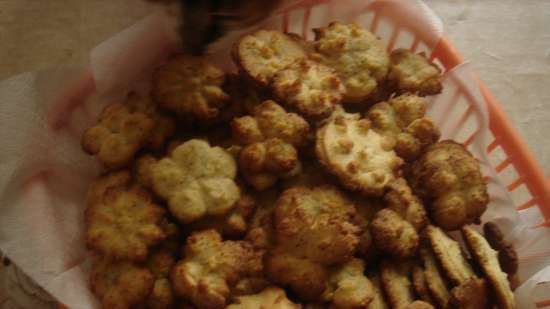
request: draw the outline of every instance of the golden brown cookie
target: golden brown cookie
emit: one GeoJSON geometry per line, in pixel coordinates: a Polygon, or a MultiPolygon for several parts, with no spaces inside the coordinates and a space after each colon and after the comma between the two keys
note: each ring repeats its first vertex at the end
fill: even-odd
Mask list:
{"type": "Polygon", "coordinates": [[[224,82],[224,73],[218,68],[202,57],[196,57],[185,55],[178,55],[168,61],[157,69],[153,77],[153,95],[158,104],[162,107],[182,115],[187,115],[202,120],[210,120],[218,116],[222,107],[228,103],[229,97],[221,88],[224,82]]]}
{"type": "Polygon", "coordinates": [[[381,195],[388,184],[396,178],[396,174],[402,163],[393,150],[394,143],[391,139],[379,134],[370,128],[370,122],[366,119],[361,119],[359,114],[351,114],[340,111],[335,111],[329,120],[317,130],[316,139],[316,154],[320,162],[326,167],[328,171],[337,176],[344,186],[352,190],[371,195],[381,195]]]}
{"type": "Polygon", "coordinates": [[[511,289],[506,273],[502,271],[498,259],[498,252],[491,248],[491,247],[485,238],[471,226],[464,226],[461,231],[465,241],[472,255],[477,263],[480,267],[489,283],[492,287],[494,297],[496,300],[497,306],[501,309],[508,309],[515,308],[515,302],[514,295],[511,289]]]}
{"type": "Polygon", "coordinates": [[[306,258],[303,258],[285,250],[276,248],[275,250],[271,250],[266,256],[264,260],[264,265],[266,274],[269,280],[282,286],[288,287],[303,300],[310,301],[318,301],[324,291],[327,278],[327,271],[325,267],[306,258]]]}
{"type": "Polygon", "coordinates": [[[241,71],[242,71],[250,78],[262,86],[266,86],[270,84],[277,73],[296,62],[306,58],[306,54],[300,45],[286,35],[277,31],[260,30],[252,34],[246,35],[234,44],[232,52],[233,59],[241,71]]]}
{"type": "Polygon", "coordinates": [[[234,180],[236,176],[236,165],[232,156],[221,147],[212,147],[204,140],[192,139],[174,149],[171,155],[160,160],[151,167],[153,189],[156,194],[167,202],[170,211],[181,223],[189,223],[197,220],[205,216],[223,215],[229,212],[240,198],[240,190],[234,180]]]}
{"type": "Polygon", "coordinates": [[[417,93],[422,96],[429,95],[434,95],[440,93],[442,89],[441,78],[441,71],[438,66],[428,61],[424,53],[416,54],[409,50],[400,48],[393,51],[390,55],[391,64],[388,79],[398,93],[408,92],[417,93]]]}
{"type": "Polygon", "coordinates": [[[410,169],[408,180],[415,193],[419,195],[429,206],[430,214],[435,224],[446,230],[455,230],[468,223],[477,222],[485,211],[489,200],[486,185],[481,173],[479,163],[468,151],[464,146],[453,141],[447,140],[429,146],[421,157],[413,163],[410,169]]]}
{"type": "Polygon", "coordinates": [[[385,203],[388,208],[394,211],[413,226],[418,233],[428,224],[428,219],[426,211],[422,203],[417,196],[413,194],[411,189],[404,178],[399,178],[387,185],[388,189],[384,196],[385,203]]]}
{"type": "Polygon", "coordinates": [[[365,264],[361,259],[354,258],[343,264],[331,268],[328,275],[327,286],[323,295],[323,299],[331,303],[331,308],[341,309],[356,308],[366,308],[374,298],[374,293],[372,284],[368,278],[364,275],[365,268],[365,264]]]}
{"type": "Polygon", "coordinates": [[[232,122],[233,139],[240,144],[245,145],[238,155],[241,172],[246,181],[257,190],[264,190],[274,185],[278,179],[291,177],[300,171],[300,164],[296,147],[304,145],[308,139],[309,125],[302,117],[294,113],[287,113],[279,104],[269,100],[254,108],[252,115],[236,118],[232,122]]]}
{"type": "Polygon", "coordinates": [[[377,274],[379,273],[371,272],[367,275],[372,284],[373,288],[373,292],[374,296],[372,301],[371,301],[367,307],[367,309],[389,309],[389,307],[387,303],[386,304],[385,296],[383,292],[380,280],[380,276],[377,274]]]}
{"type": "Polygon", "coordinates": [[[81,143],[84,150],[88,153],[96,156],[99,161],[106,167],[110,169],[117,169],[128,165],[131,161],[138,150],[147,144],[155,124],[156,117],[154,105],[149,97],[140,97],[133,93],[128,96],[127,100],[121,103],[116,102],[108,105],[102,111],[98,120],[97,124],[86,130],[82,137],[81,143]]]}
{"type": "Polygon", "coordinates": [[[207,230],[192,234],[187,240],[184,250],[185,258],[177,262],[171,273],[171,280],[176,294],[189,301],[199,308],[207,308],[211,309],[224,308],[230,294],[230,288],[242,278],[252,273],[262,272],[256,265],[261,265],[261,255],[253,250],[252,246],[246,241],[222,241],[220,234],[213,230],[207,230]]]}
{"type": "Polygon", "coordinates": [[[422,300],[428,303],[433,304],[435,303],[432,298],[431,293],[428,287],[428,284],[423,266],[418,265],[414,265],[412,269],[412,282],[416,295],[422,300]]]}
{"type": "Polygon", "coordinates": [[[425,232],[435,256],[445,275],[451,282],[454,286],[462,284],[467,280],[476,276],[472,268],[466,259],[459,243],[446,234],[442,229],[432,225],[428,225],[425,232]]]}
{"type": "Polygon", "coordinates": [[[303,146],[307,141],[309,130],[309,124],[301,117],[294,113],[289,113],[274,101],[268,100],[255,107],[251,115],[237,118],[232,121],[232,130],[234,139],[240,144],[245,145],[257,142],[261,142],[270,138],[278,138],[285,142],[294,146],[303,146]]]}
{"type": "Polygon", "coordinates": [[[433,253],[430,248],[420,247],[420,254],[424,267],[424,272],[427,284],[432,296],[437,304],[441,308],[445,308],[449,299],[450,295],[445,281],[441,273],[438,268],[436,259],[433,253]]]}
{"type": "Polygon", "coordinates": [[[335,187],[326,185],[312,188],[296,187],[286,190],[281,194],[277,202],[274,215],[277,245],[301,257],[306,258],[324,265],[330,265],[343,262],[350,258],[356,249],[359,241],[358,235],[360,231],[358,227],[354,225],[352,219],[355,213],[354,204],[344,193],[335,187]]]}
{"type": "Polygon", "coordinates": [[[287,298],[285,291],[277,287],[272,286],[265,289],[257,294],[237,297],[235,302],[227,307],[225,309],[261,309],[265,308],[282,309],[298,309],[303,308],[299,305],[294,303],[287,298]]]}
{"type": "Polygon", "coordinates": [[[504,236],[499,227],[493,222],[486,222],[483,227],[485,237],[493,249],[498,250],[498,256],[500,265],[503,271],[507,273],[512,289],[514,290],[518,283],[517,270],[518,272],[518,258],[517,253],[511,242],[507,241],[504,236]]]}
{"type": "Polygon", "coordinates": [[[122,171],[112,172],[102,175],[91,183],[88,189],[86,199],[87,205],[90,206],[100,202],[105,194],[109,189],[116,188],[124,188],[129,186],[131,182],[132,178],[130,173],[126,170],[120,170],[122,171]]]}
{"type": "Polygon", "coordinates": [[[412,289],[412,285],[410,278],[411,265],[406,262],[400,262],[387,260],[383,260],[380,265],[380,278],[384,292],[391,307],[397,309],[404,309],[415,300],[415,297],[412,289]]]}
{"type": "Polygon", "coordinates": [[[351,222],[355,212],[353,203],[339,190],[335,187],[329,186],[319,186],[314,188],[296,187],[285,190],[280,196],[276,204],[273,218],[275,233],[275,247],[271,249],[265,260],[266,273],[271,280],[284,286],[288,286],[302,298],[306,300],[318,300],[325,289],[325,284],[327,277],[327,266],[345,262],[351,258],[359,242],[359,228],[351,222]]]}
{"type": "Polygon", "coordinates": [[[316,54],[312,55],[317,60],[336,70],[346,89],[344,96],[344,102],[358,103],[369,97],[375,90],[378,84],[384,80],[388,72],[389,64],[389,57],[386,52],[383,43],[371,32],[357,24],[344,24],[337,22],[333,22],[324,28],[314,29],[315,35],[315,39],[314,46],[316,54]]]}
{"type": "Polygon", "coordinates": [[[143,261],[147,256],[150,247],[158,243],[166,237],[159,225],[164,215],[164,210],[159,206],[153,203],[150,195],[141,189],[137,188],[130,189],[114,188],[106,191],[101,200],[87,208],[85,212],[86,230],[86,242],[89,248],[96,250],[109,257],[120,259],[128,259],[134,261],[143,261]]]}
{"type": "Polygon", "coordinates": [[[345,89],[336,73],[330,68],[322,64],[309,60],[304,59],[291,65],[285,69],[278,72],[274,78],[272,87],[276,96],[283,102],[296,109],[299,113],[305,117],[313,119],[320,119],[328,117],[333,111],[335,106],[341,103],[343,94],[345,89]]]}
{"type": "Polygon", "coordinates": [[[397,213],[390,209],[386,208],[376,212],[370,225],[370,229],[376,248],[389,255],[399,258],[406,258],[414,256],[417,251],[419,243],[419,237],[413,226],[407,221],[400,217],[397,213]]]}
{"type": "Polygon", "coordinates": [[[386,102],[381,102],[374,105],[367,112],[366,117],[371,121],[374,128],[387,135],[395,140],[395,153],[406,161],[411,161],[417,158],[424,150],[428,146],[438,141],[440,137],[440,133],[438,129],[430,118],[426,116],[426,103],[423,98],[410,94],[405,94],[392,98],[386,102]]]}
{"type": "Polygon", "coordinates": [[[301,167],[297,152],[294,146],[285,142],[278,138],[271,138],[261,142],[253,143],[246,146],[240,151],[238,159],[241,174],[248,184],[257,190],[264,190],[274,185],[278,180],[291,177],[299,173],[301,167]]]}
{"type": "Polygon", "coordinates": [[[91,270],[90,277],[91,291],[98,297],[102,304],[103,308],[130,309],[139,304],[144,302],[153,289],[154,277],[150,270],[127,261],[110,261],[104,258],[101,258],[93,262],[91,270]]]}

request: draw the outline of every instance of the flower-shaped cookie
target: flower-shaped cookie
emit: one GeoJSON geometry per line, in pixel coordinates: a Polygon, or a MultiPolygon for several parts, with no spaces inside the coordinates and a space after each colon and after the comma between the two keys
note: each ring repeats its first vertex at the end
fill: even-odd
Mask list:
{"type": "Polygon", "coordinates": [[[274,215],[274,222],[276,245],[267,256],[265,260],[266,272],[269,278],[280,284],[288,286],[301,297],[308,300],[317,300],[324,291],[327,277],[327,266],[344,262],[351,258],[359,243],[359,229],[352,221],[355,211],[354,204],[339,190],[335,187],[329,186],[319,186],[314,188],[296,187],[285,190],[278,199],[274,215]]]}
{"type": "Polygon", "coordinates": [[[120,170],[122,171],[111,172],[103,175],[99,178],[91,183],[88,189],[86,198],[88,207],[101,202],[105,194],[109,189],[116,188],[124,188],[128,186],[131,182],[132,178],[131,174],[126,170],[120,170]]]}
{"type": "Polygon", "coordinates": [[[171,155],[160,160],[151,167],[151,172],[153,189],[157,195],[167,201],[170,212],[182,223],[190,223],[208,215],[223,215],[231,210],[240,197],[240,191],[234,180],[236,176],[236,165],[232,156],[221,147],[211,147],[205,140],[193,139],[180,145],[173,150],[171,155]]]}
{"type": "Polygon", "coordinates": [[[85,212],[86,228],[86,242],[89,247],[100,252],[105,255],[113,258],[143,261],[147,256],[150,247],[160,242],[166,236],[159,225],[164,215],[164,209],[153,203],[151,197],[147,192],[137,188],[130,189],[120,188],[112,188],[105,192],[101,200],[88,207],[85,212]]]}
{"type": "Polygon", "coordinates": [[[296,187],[285,190],[278,199],[274,214],[276,237],[278,246],[286,248],[296,255],[314,261],[323,265],[330,265],[344,261],[352,255],[359,242],[359,228],[353,224],[352,218],[355,214],[354,204],[348,199],[346,195],[335,187],[327,185],[312,188],[296,187]]]}
{"type": "Polygon", "coordinates": [[[309,118],[318,119],[325,118],[331,114],[335,106],[341,103],[342,97],[345,89],[334,70],[320,63],[309,60],[301,60],[278,72],[274,78],[272,87],[277,97],[288,105],[293,107],[302,115],[309,118]]]}
{"type": "Polygon", "coordinates": [[[124,309],[131,309],[145,301],[153,288],[154,277],[150,270],[144,267],[133,264],[127,261],[112,261],[102,258],[93,263],[90,276],[91,288],[93,292],[101,301],[103,308],[124,309]]]}
{"type": "Polygon", "coordinates": [[[159,105],[167,109],[175,112],[181,115],[188,115],[196,118],[200,120],[210,120],[218,116],[220,110],[229,100],[229,96],[221,89],[225,76],[222,70],[218,68],[202,57],[194,57],[186,55],[180,55],[173,58],[157,69],[154,75],[153,82],[153,93],[155,98],[159,105]]]}
{"type": "Polygon", "coordinates": [[[295,147],[303,145],[307,140],[309,129],[308,123],[298,115],[293,113],[287,113],[283,108],[273,101],[268,100],[256,107],[252,115],[242,117],[234,119],[232,123],[233,139],[244,146],[239,155],[239,166],[246,181],[258,190],[263,190],[273,185],[278,179],[295,173],[299,168],[298,154],[295,147]]]}
{"type": "Polygon", "coordinates": [[[368,278],[364,275],[365,267],[364,262],[360,259],[354,258],[349,261],[341,265],[336,266],[330,270],[327,283],[327,288],[323,295],[323,300],[331,302],[331,308],[340,309],[363,308],[367,308],[374,297],[374,293],[372,284],[368,278]]]}
{"type": "Polygon", "coordinates": [[[442,87],[440,79],[441,77],[441,70],[434,64],[429,62],[423,53],[418,54],[406,49],[397,49],[391,52],[390,58],[391,64],[388,76],[389,83],[400,93],[409,92],[416,93],[421,96],[437,94],[441,92],[442,87]]]}
{"type": "Polygon", "coordinates": [[[390,61],[383,44],[374,34],[356,24],[342,24],[338,22],[334,22],[323,28],[315,29],[315,39],[314,46],[317,54],[313,54],[312,57],[332,68],[336,71],[345,86],[344,101],[352,103],[358,103],[369,97],[375,90],[378,85],[385,79],[388,72],[390,61]]]}
{"type": "Polygon", "coordinates": [[[320,299],[324,291],[327,278],[327,269],[320,264],[298,256],[284,250],[277,249],[270,252],[266,256],[264,264],[266,273],[268,277],[271,281],[283,286],[287,286],[303,300],[315,301],[320,299]]]}
{"type": "Polygon", "coordinates": [[[199,308],[212,309],[224,308],[230,295],[230,288],[243,278],[249,275],[254,275],[261,272],[257,265],[261,265],[261,254],[254,251],[250,243],[243,241],[223,241],[220,235],[214,230],[206,230],[192,234],[188,239],[184,251],[185,258],[179,261],[172,270],[171,279],[176,293],[192,303],[199,308]]]}
{"type": "Polygon", "coordinates": [[[232,123],[232,128],[233,136],[238,143],[245,145],[257,142],[261,142],[270,138],[278,138],[285,142],[295,146],[302,146],[307,140],[309,129],[309,124],[301,117],[294,113],[288,113],[279,105],[275,101],[267,100],[255,108],[252,115],[236,118],[232,123]]]}
{"type": "Polygon", "coordinates": [[[300,164],[297,151],[292,145],[284,142],[277,138],[272,138],[265,141],[251,144],[243,148],[239,154],[239,165],[242,174],[246,181],[257,190],[263,190],[268,188],[275,184],[278,179],[289,177],[297,173],[300,168],[300,164]]]}
{"type": "Polygon", "coordinates": [[[335,111],[332,116],[322,127],[317,130],[316,145],[316,153],[319,160],[332,174],[336,175],[345,186],[352,190],[371,195],[381,195],[388,183],[394,180],[402,161],[393,151],[394,143],[392,139],[373,130],[368,119],[361,119],[359,114],[352,114],[341,111],[335,111]]]}
{"type": "Polygon", "coordinates": [[[81,142],[84,150],[90,154],[96,155],[98,159],[105,167],[113,169],[123,167],[130,163],[135,153],[148,142],[155,124],[156,118],[155,106],[149,97],[140,98],[135,94],[130,94],[125,102],[121,103],[113,103],[106,106],[99,117],[98,123],[84,132],[81,142]]]}
{"type": "Polygon", "coordinates": [[[486,186],[481,173],[479,163],[468,151],[464,146],[453,141],[442,141],[428,147],[425,152],[419,159],[412,163],[409,173],[409,182],[415,193],[424,200],[430,209],[430,215],[436,224],[446,230],[455,230],[466,224],[476,222],[486,210],[489,199],[486,186]]]}
{"type": "Polygon", "coordinates": [[[287,35],[277,31],[260,30],[252,34],[247,35],[242,38],[233,46],[232,55],[235,62],[244,73],[250,78],[262,86],[268,86],[278,72],[298,61],[306,58],[306,54],[300,45],[287,35]]]}
{"type": "Polygon", "coordinates": [[[416,231],[412,225],[391,209],[385,208],[376,213],[370,225],[370,230],[376,247],[385,253],[398,258],[406,258],[414,256],[418,248],[419,242],[419,237],[416,231]]]}
{"type": "Polygon", "coordinates": [[[381,102],[376,104],[369,109],[366,116],[371,122],[373,127],[381,132],[395,139],[395,153],[406,161],[411,161],[417,158],[423,151],[428,146],[438,141],[440,136],[440,132],[431,119],[426,116],[426,103],[423,98],[409,94],[405,94],[391,99],[387,102],[381,102]]]}
{"type": "Polygon", "coordinates": [[[384,200],[388,208],[394,211],[407,221],[412,224],[416,231],[419,232],[428,224],[428,219],[426,211],[422,203],[417,196],[413,194],[411,189],[404,178],[399,178],[388,185],[388,189],[384,196],[384,200]]]}

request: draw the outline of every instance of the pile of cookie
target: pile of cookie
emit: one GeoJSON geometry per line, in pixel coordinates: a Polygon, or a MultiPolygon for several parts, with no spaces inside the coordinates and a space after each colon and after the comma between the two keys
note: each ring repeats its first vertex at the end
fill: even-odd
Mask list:
{"type": "Polygon", "coordinates": [[[150,95],[129,94],[125,101],[107,104],[95,125],[83,133],[82,148],[97,158],[104,168],[99,178],[90,185],[85,214],[86,243],[92,253],[91,288],[106,309],[232,308],[395,308],[515,308],[512,290],[517,284],[517,257],[515,251],[494,223],[484,224],[484,237],[475,227],[490,201],[478,162],[461,143],[440,140],[439,130],[426,114],[426,96],[441,92],[440,69],[421,55],[400,48],[388,54],[381,40],[360,25],[335,23],[315,31],[315,41],[308,41],[296,35],[264,30],[244,36],[234,44],[232,54],[239,74],[225,73],[205,58],[178,54],[158,67],[152,79],[153,86],[150,95]],[[461,235],[449,236],[450,231],[460,231],[461,235]]]}

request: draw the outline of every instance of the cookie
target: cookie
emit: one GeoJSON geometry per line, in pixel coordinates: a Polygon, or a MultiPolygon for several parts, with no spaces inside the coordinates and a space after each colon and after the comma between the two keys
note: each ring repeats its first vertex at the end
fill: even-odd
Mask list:
{"type": "Polygon", "coordinates": [[[404,309],[415,300],[415,298],[410,279],[411,266],[407,263],[385,260],[383,260],[379,266],[380,268],[380,278],[384,292],[391,307],[397,309],[404,309]]]}
{"type": "Polygon", "coordinates": [[[449,290],[444,279],[437,266],[437,262],[435,257],[431,249],[422,247],[420,250],[420,254],[422,261],[424,265],[424,272],[427,284],[432,296],[439,307],[445,308],[450,297],[449,290]]]}
{"type": "Polygon", "coordinates": [[[510,309],[515,307],[515,299],[505,272],[501,269],[498,258],[498,252],[491,248],[491,247],[485,238],[471,226],[464,226],[461,231],[465,241],[471,253],[483,272],[492,288],[497,305],[501,309],[510,309]]]}
{"type": "Polygon", "coordinates": [[[315,150],[319,161],[349,189],[370,195],[379,196],[383,193],[388,183],[394,180],[402,161],[393,150],[393,141],[378,133],[370,128],[370,122],[366,119],[361,119],[359,114],[352,114],[341,111],[335,111],[329,120],[317,130],[315,150]]]}
{"type": "Polygon", "coordinates": [[[430,225],[426,229],[426,234],[436,258],[441,266],[446,277],[450,280],[453,285],[459,285],[471,278],[476,276],[472,268],[464,256],[464,254],[458,242],[451,238],[446,233],[436,226],[430,225]]]}

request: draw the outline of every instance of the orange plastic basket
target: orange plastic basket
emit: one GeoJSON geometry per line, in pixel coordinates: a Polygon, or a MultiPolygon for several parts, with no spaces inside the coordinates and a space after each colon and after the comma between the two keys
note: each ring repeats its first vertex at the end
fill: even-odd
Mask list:
{"type": "MultiPolygon", "coordinates": [[[[515,192],[523,191],[519,198],[512,199],[518,211],[537,206],[543,216],[537,228],[550,227],[550,182],[545,176],[542,169],[492,94],[479,78],[475,77],[476,82],[483,97],[489,117],[488,129],[492,138],[483,145],[483,156],[494,159],[489,163],[496,172],[499,184],[504,184],[505,190],[513,197],[515,192]]],[[[430,60],[440,65],[445,71],[449,71],[464,63],[463,57],[444,36],[436,41],[422,34],[434,28],[419,20],[404,18],[395,20],[395,11],[403,10],[405,6],[397,0],[381,0],[377,1],[365,1],[365,5],[347,15],[347,21],[354,20],[366,27],[383,39],[390,50],[395,47],[399,36],[405,32],[410,36],[409,45],[404,47],[417,52],[426,52],[430,60]]],[[[333,20],[334,12],[342,2],[326,0],[300,0],[280,10],[275,17],[258,26],[292,32],[297,32],[307,39],[312,37],[312,28],[326,25],[327,21],[333,20]],[[321,14],[323,18],[315,18],[321,14]]],[[[79,83],[74,89],[77,93],[68,96],[85,97],[94,89],[87,86],[91,77],[89,71],[85,77],[86,82],[79,83]]],[[[479,132],[479,128],[456,140],[467,145],[471,144],[479,132]]],[[[474,113],[472,106],[468,106],[458,118],[457,125],[462,126],[468,117],[474,113]]],[[[459,85],[451,99],[455,100],[462,95],[468,105],[468,95],[459,85]]],[[[537,302],[537,307],[550,306],[550,300],[537,302]]],[[[407,18],[410,12],[404,11],[400,14],[407,18]]],[[[450,110],[455,102],[447,102],[450,110]]],[[[60,304],[60,308],[67,308],[60,304]]]]}

